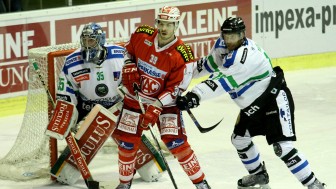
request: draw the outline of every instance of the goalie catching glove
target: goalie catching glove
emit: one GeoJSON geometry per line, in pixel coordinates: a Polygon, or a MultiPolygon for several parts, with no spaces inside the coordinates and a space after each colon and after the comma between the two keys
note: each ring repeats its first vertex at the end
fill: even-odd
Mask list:
{"type": "Polygon", "coordinates": [[[122,71],[122,83],[127,89],[130,94],[134,96],[135,94],[134,90],[133,89],[133,85],[135,84],[138,86],[140,86],[140,75],[139,75],[137,67],[135,63],[128,63],[124,65],[122,71]]]}
{"type": "Polygon", "coordinates": [[[45,132],[45,134],[51,137],[61,140],[65,138],[69,133],[72,127],[75,127],[76,125],[77,120],[78,116],[78,112],[75,105],[69,102],[61,100],[56,100],[56,105],[54,111],[47,128],[45,132]]]}
{"type": "Polygon", "coordinates": [[[195,108],[199,106],[199,102],[200,100],[196,93],[190,92],[189,92],[184,96],[178,96],[176,100],[176,104],[180,110],[186,110],[186,107],[190,109],[193,108],[195,108]]]}

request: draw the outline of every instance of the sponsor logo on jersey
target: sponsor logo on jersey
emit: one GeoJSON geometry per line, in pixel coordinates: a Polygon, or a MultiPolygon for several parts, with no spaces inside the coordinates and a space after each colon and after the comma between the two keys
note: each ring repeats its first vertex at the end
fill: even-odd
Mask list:
{"type": "Polygon", "coordinates": [[[82,99],[82,106],[81,104],[82,109],[89,111],[97,104],[99,104],[106,108],[112,107],[116,102],[120,101],[121,97],[120,95],[115,95],[117,96],[101,98],[93,100],[86,99],[82,99]]]}
{"type": "Polygon", "coordinates": [[[250,117],[252,115],[257,112],[260,108],[259,106],[255,105],[251,106],[250,105],[249,109],[245,110],[244,111],[245,114],[250,117]]]}
{"type": "Polygon", "coordinates": [[[177,51],[181,54],[183,59],[184,59],[185,62],[188,62],[194,60],[194,56],[190,46],[186,44],[180,44],[182,45],[178,45],[176,48],[177,51]]]}
{"type": "Polygon", "coordinates": [[[145,39],[144,43],[149,46],[152,46],[152,42],[148,41],[150,40],[145,39]]]}
{"type": "Polygon", "coordinates": [[[144,33],[150,35],[150,36],[153,35],[153,34],[155,30],[153,27],[147,25],[143,25],[143,26],[138,27],[135,32],[136,33],[144,33]]]}
{"type": "Polygon", "coordinates": [[[214,81],[210,80],[206,80],[201,83],[205,83],[212,91],[215,91],[216,90],[218,86],[214,81]]]}
{"type": "Polygon", "coordinates": [[[78,56],[74,56],[68,59],[67,58],[65,63],[66,65],[67,66],[71,64],[80,60],[81,60],[81,55],[76,55],[78,56]]]}
{"type": "Polygon", "coordinates": [[[186,142],[182,139],[176,139],[172,141],[167,143],[167,148],[170,150],[178,147],[184,144],[186,142]]]}
{"type": "Polygon", "coordinates": [[[98,84],[95,89],[95,93],[99,96],[101,97],[106,96],[109,90],[107,86],[108,85],[102,84],[98,84]]]}
{"type": "Polygon", "coordinates": [[[154,94],[160,90],[161,86],[161,84],[156,80],[148,76],[144,75],[142,75],[141,78],[142,83],[141,86],[141,90],[144,94],[149,95],[150,95],[154,94]]]}
{"type": "Polygon", "coordinates": [[[90,75],[88,74],[84,74],[86,75],[80,75],[76,77],[74,77],[74,79],[78,84],[80,81],[89,80],[90,80],[90,75]]]}
{"type": "Polygon", "coordinates": [[[150,64],[140,59],[138,59],[138,66],[139,70],[141,70],[147,74],[147,75],[157,78],[164,78],[167,73],[167,72],[164,71],[157,68],[158,67],[153,66],[150,64]]]}
{"type": "Polygon", "coordinates": [[[240,63],[244,64],[245,63],[248,51],[248,49],[246,48],[244,48],[243,53],[241,58],[240,63]]]}
{"type": "Polygon", "coordinates": [[[113,72],[114,80],[115,81],[116,81],[120,78],[121,72],[119,71],[115,71],[117,72],[113,72]]]}
{"type": "Polygon", "coordinates": [[[124,50],[122,49],[112,49],[111,52],[113,54],[124,54],[124,50]]]}
{"type": "Polygon", "coordinates": [[[277,110],[273,110],[273,111],[266,112],[266,115],[276,114],[277,112],[277,110]]]}
{"type": "Polygon", "coordinates": [[[80,75],[90,73],[90,68],[85,68],[80,70],[79,70],[71,73],[72,76],[75,77],[79,76],[80,75]]]}
{"type": "Polygon", "coordinates": [[[57,94],[56,95],[56,100],[65,100],[63,101],[71,102],[71,99],[69,95],[57,94]]]}

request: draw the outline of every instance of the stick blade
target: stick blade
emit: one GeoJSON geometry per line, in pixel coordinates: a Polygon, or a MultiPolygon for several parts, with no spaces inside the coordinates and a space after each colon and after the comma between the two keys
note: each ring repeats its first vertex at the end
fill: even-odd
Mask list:
{"type": "Polygon", "coordinates": [[[206,133],[212,130],[218,126],[222,121],[224,118],[222,118],[219,122],[212,126],[207,128],[199,128],[200,132],[202,133],[206,133]]]}

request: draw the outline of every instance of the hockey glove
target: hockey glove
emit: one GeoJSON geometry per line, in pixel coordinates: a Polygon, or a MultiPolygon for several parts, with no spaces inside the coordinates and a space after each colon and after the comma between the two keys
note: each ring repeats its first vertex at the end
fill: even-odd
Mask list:
{"type": "Polygon", "coordinates": [[[186,107],[190,108],[188,109],[195,108],[198,106],[199,106],[199,98],[196,94],[192,92],[188,92],[185,96],[178,96],[176,100],[176,104],[180,110],[186,110],[186,107]]]}
{"type": "Polygon", "coordinates": [[[140,115],[140,125],[144,130],[148,130],[149,129],[148,127],[149,125],[152,126],[156,123],[160,114],[161,114],[162,108],[153,105],[149,105],[145,113],[140,115]]]}
{"type": "Polygon", "coordinates": [[[128,63],[123,66],[122,73],[122,83],[127,89],[130,94],[134,96],[135,94],[133,89],[133,85],[135,84],[139,86],[140,86],[140,75],[138,72],[137,65],[136,67],[135,63],[128,63]]]}

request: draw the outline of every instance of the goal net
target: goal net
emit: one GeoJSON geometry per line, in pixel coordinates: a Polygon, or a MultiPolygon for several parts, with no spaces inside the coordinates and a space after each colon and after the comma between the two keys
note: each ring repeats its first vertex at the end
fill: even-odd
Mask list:
{"type": "MultiPolygon", "coordinates": [[[[79,43],[71,43],[65,44],[29,49],[29,83],[26,108],[20,131],[13,146],[6,156],[0,160],[0,178],[5,179],[20,181],[42,178],[50,178],[49,172],[52,165],[56,162],[58,155],[58,147],[57,140],[47,137],[44,133],[46,127],[52,110],[52,105],[49,101],[45,90],[40,80],[36,74],[32,64],[34,61],[38,64],[41,74],[53,97],[55,100],[55,94],[57,78],[63,66],[65,58],[68,55],[80,46],[79,43]]],[[[125,40],[109,40],[108,43],[113,43],[122,44],[125,40]]],[[[65,143],[64,141],[63,147],[59,147],[61,151],[64,149],[65,143]]]]}

